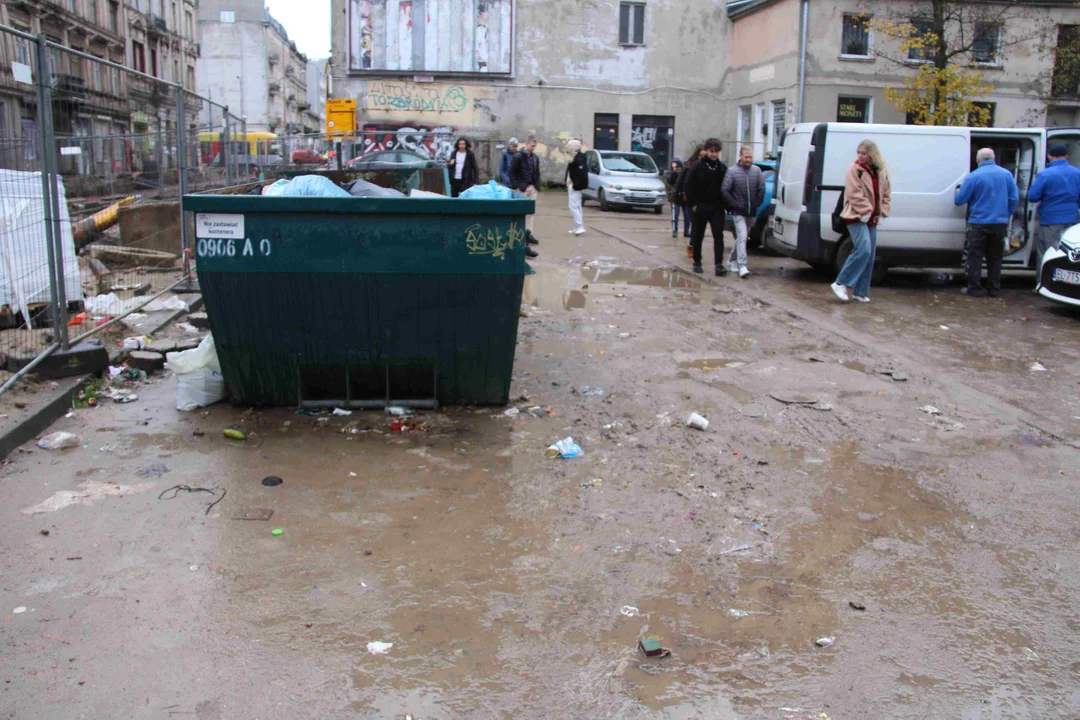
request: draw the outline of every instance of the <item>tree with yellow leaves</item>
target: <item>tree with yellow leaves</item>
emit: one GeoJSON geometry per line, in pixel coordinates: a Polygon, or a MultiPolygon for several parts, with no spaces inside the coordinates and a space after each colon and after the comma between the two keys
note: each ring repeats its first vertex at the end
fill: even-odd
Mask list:
{"type": "Polygon", "coordinates": [[[868,27],[894,42],[877,51],[878,55],[912,69],[913,73],[904,78],[903,87],[886,87],[886,99],[899,110],[907,113],[917,125],[962,125],[987,126],[991,119],[989,104],[979,101],[995,89],[985,76],[985,68],[999,65],[1007,48],[1038,37],[1042,30],[1039,22],[1009,25],[1010,20],[1031,17],[1031,9],[1014,2],[979,2],[956,0],[918,0],[908,3],[888,3],[893,8],[883,17],[864,16],[868,27]],[[1013,29],[1017,25],[1029,31],[1017,33],[1013,29]]]}

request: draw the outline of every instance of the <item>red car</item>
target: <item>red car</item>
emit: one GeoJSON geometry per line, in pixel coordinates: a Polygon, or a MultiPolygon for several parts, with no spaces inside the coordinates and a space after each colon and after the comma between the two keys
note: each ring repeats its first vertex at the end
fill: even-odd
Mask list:
{"type": "Polygon", "coordinates": [[[303,148],[292,151],[292,162],[295,164],[323,164],[327,162],[327,157],[309,148],[303,148]]]}

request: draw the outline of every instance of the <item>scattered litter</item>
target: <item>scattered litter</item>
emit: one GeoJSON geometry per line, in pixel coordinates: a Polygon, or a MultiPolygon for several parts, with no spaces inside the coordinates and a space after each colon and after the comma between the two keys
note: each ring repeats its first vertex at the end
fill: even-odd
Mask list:
{"type": "Polygon", "coordinates": [[[634,606],[625,605],[620,608],[621,614],[628,617],[636,617],[640,615],[640,610],[634,606]]]}
{"type": "Polygon", "coordinates": [[[268,521],[272,516],[275,510],[266,508],[251,508],[234,517],[232,519],[250,521],[268,521]]]}
{"type": "Polygon", "coordinates": [[[833,410],[833,406],[829,404],[821,402],[806,406],[811,409],[824,412],[829,412],[833,410]]]}
{"type": "Polygon", "coordinates": [[[262,486],[272,487],[281,485],[283,481],[280,477],[274,476],[266,476],[262,481],[262,486]]]}
{"type": "Polygon", "coordinates": [[[387,654],[389,650],[393,647],[393,643],[389,643],[378,641],[374,641],[367,644],[367,649],[370,654],[387,654]]]}
{"type": "Polygon", "coordinates": [[[197,571],[199,568],[199,566],[197,565],[193,565],[189,566],[189,568],[190,571],[197,571]]]}
{"type": "Polygon", "coordinates": [[[195,493],[208,493],[216,498],[213,502],[208,505],[203,515],[208,515],[211,509],[223,500],[228,492],[223,488],[216,488],[212,489],[206,488],[194,487],[186,485],[176,485],[163,491],[159,496],[158,500],[170,500],[176,498],[180,492],[195,493]],[[217,490],[220,489],[221,493],[220,497],[217,497],[217,490]],[[169,492],[173,493],[167,497],[166,496],[169,492]]]}
{"type": "Polygon", "coordinates": [[[346,410],[339,408],[334,408],[332,414],[336,416],[348,416],[352,414],[352,411],[346,410]]]}
{"type": "Polygon", "coordinates": [[[791,404],[814,405],[818,403],[819,399],[799,394],[794,394],[778,392],[768,393],[774,399],[785,404],[791,404]]]}
{"type": "Polygon", "coordinates": [[[560,457],[564,459],[570,459],[579,457],[584,454],[582,448],[574,442],[572,437],[568,437],[548,447],[544,454],[550,458],[560,457]]]}
{"type": "Polygon", "coordinates": [[[1047,368],[1039,362],[1035,362],[1030,365],[1029,370],[1032,372],[1046,372],[1047,368]]]}
{"type": "Polygon", "coordinates": [[[949,330],[949,326],[943,325],[939,325],[940,329],[945,330],[949,330]]]}
{"type": "Polygon", "coordinates": [[[150,302],[143,306],[142,310],[148,313],[169,310],[180,310],[186,313],[190,311],[189,305],[178,297],[174,295],[166,299],[159,298],[150,302]]]}
{"type": "Polygon", "coordinates": [[[815,643],[818,647],[826,648],[830,646],[835,643],[836,637],[821,637],[816,640],[815,643]]]}
{"type": "Polygon", "coordinates": [[[665,658],[671,656],[671,651],[663,647],[657,639],[652,637],[640,638],[638,647],[644,655],[648,657],[665,658]]]}
{"type": "Polygon", "coordinates": [[[414,409],[397,406],[390,406],[386,408],[387,414],[397,417],[411,416],[416,414],[415,413],[414,409]]]}
{"type": "Polygon", "coordinates": [[[628,339],[632,337],[632,334],[628,332],[623,332],[618,334],[619,339],[628,339]]]}
{"type": "Polygon", "coordinates": [[[865,604],[859,601],[849,601],[849,605],[852,609],[865,612],[866,608],[865,604]]]}
{"type": "Polygon", "coordinates": [[[43,536],[48,536],[50,535],[50,531],[46,529],[44,529],[39,531],[39,534],[43,536]]]}
{"type": "Polygon", "coordinates": [[[623,293],[618,293],[613,296],[616,298],[624,298],[627,296],[623,293]]]}
{"type": "Polygon", "coordinates": [[[920,407],[919,410],[930,415],[940,415],[941,411],[936,407],[929,405],[925,405],[927,406],[920,407]]]}
{"type": "Polygon", "coordinates": [[[244,432],[236,429],[226,429],[222,432],[226,438],[236,440],[242,441],[246,439],[246,436],[244,432]]]}
{"type": "Polygon", "coordinates": [[[593,388],[589,386],[583,386],[576,391],[583,396],[603,396],[606,392],[601,388],[597,387],[593,388]]]}
{"type": "Polygon", "coordinates": [[[138,477],[143,479],[154,478],[158,478],[169,473],[169,469],[165,464],[158,462],[148,462],[137,467],[134,474],[138,477]]]}
{"type": "Polygon", "coordinates": [[[134,337],[129,337],[124,339],[122,344],[124,349],[135,350],[143,350],[153,340],[148,336],[136,336],[134,337]]]}
{"type": "Polygon", "coordinates": [[[280,528],[276,528],[271,531],[272,536],[282,536],[284,532],[284,530],[280,528]]]}
{"type": "Polygon", "coordinates": [[[731,608],[727,610],[727,614],[732,617],[746,617],[751,614],[747,611],[731,608]]]}
{"type": "Polygon", "coordinates": [[[87,319],[87,313],[83,312],[76,315],[71,318],[68,323],[68,327],[74,327],[83,324],[87,319]]]}
{"type": "Polygon", "coordinates": [[[207,335],[196,348],[190,350],[166,353],[166,359],[169,368],[177,377],[177,389],[176,406],[178,410],[189,411],[216,403],[225,397],[226,389],[212,334],[207,335]]]}
{"type": "Polygon", "coordinates": [[[703,431],[707,429],[709,425],[709,421],[694,411],[689,417],[686,422],[687,425],[692,428],[703,431]]]}
{"type": "Polygon", "coordinates": [[[83,444],[82,438],[72,433],[61,431],[57,431],[41,438],[37,444],[39,448],[50,450],[55,450],[76,447],[83,444]]]}
{"type": "Polygon", "coordinates": [[[583,481],[579,484],[580,487],[591,488],[597,488],[601,487],[603,482],[602,478],[594,478],[594,479],[583,481]]]}
{"type": "Polygon", "coordinates": [[[515,417],[520,414],[520,410],[517,408],[508,408],[504,413],[505,416],[511,417],[515,417]]]}
{"type": "Polygon", "coordinates": [[[734,547],[724,551],[720,552],[719,555],[725,555],[737,552],[739,552],[751,549],[755,546],[751,544],[746,544],[748,545],[743,545],[734,547]]]}
{"type": "Polygon", "coordinates": [[[16,614],[21,614],[25,612],[26,612],[27,608],[24,606],[20,606],[15,608],[14,607],[13,613],[16,614]]]}
{"type": "Polygon", "coordinates": [[[122,391],[114,388],[110,388],[105,391],[105,396],[120,404],[129,403],[138,400],[138,394],[128,391],[122,391]]]}
{"type": "MultiPolygon", "coordinates": [[[[180,322],[175,324],[175,327],[185,332],[192,333],[197,333],[201,331],[198,328],[191,324],[187,322],[180,322]]],[[[134,318],[136,314],[132,314],[127,317],[134,318]]],[[[140,317],[145,317],[145,315],[140,315],[140,317]]]]}
{"type": "Polygon", "coordinates": [[[349,474],[350,477],[357,477],[357,473],[350,471],[349,474]]]}

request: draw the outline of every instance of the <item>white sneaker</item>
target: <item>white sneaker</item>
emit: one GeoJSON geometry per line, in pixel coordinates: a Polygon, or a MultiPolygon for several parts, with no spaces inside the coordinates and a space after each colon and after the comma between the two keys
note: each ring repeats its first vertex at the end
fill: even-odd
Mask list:
{"type": "Polygon", "coordinates": [[[729,261],[728,265],[728,269],[730,273],[734,274],[738,272],[738,267],[736,262],[729,261]]]}
{"type": "Polygon", "coordinates": [[[738,269],[738,273],[740,278],[745,278],[752,274],[745,266],[738,269]]]}
{"type": "Polygon", "coordinates": [[[869,303],[870,301],[869,297],[855,295],[853,298],[855,301],[863,303],[869,303]]]}
{"type": "Polygon", "coordinates": [[[576,230],[574,229],[570,229],[569,231],[568,229],[568,234],[575,234],[576,230]]]}
{"type": "Polygon", "coordinates": [[[838,284],[834,282],[830,286],[835,295],[843,302],[848,302],[849,298],[846,287],[838,284]]]}
{"type": "Polygon", "coordinates": [[[586,233],[586,229],[584,228],[578,228],[572,231],[574,235],[578,235],[578,236],[582,235],[586,233]]]}

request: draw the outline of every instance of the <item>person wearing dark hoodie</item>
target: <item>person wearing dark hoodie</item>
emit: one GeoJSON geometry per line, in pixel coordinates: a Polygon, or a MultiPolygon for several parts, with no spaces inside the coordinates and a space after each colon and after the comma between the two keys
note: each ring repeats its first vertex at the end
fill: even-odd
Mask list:
{"type": "Polygon", "coordinates": [[[455,144],[455,151],[451,154],[448,164],[448,170],[451,177],[451,196],[456,198],[465,190],[472,187],[478,183],[479,177],[478,166],[474,154],[471,149],[471,145],[467,139],[459,138],[455,144]]]}
{"type": "Polygon", "coordinates": [[[684,214],[687,219],[687,226],[684,232],[684,236],[688,241],[686,245],[686,253],[688,259],[693,259],[693,254],[692,245],[689,241],[692,236],[693,216],[690,210],[690,206],[686,197],[685,186],[686,180],[689,170],[700,158],[704,151],[703,145],[697,145],[677,179],[675,187],[675,194],[683,206],[684,214]]]}
{"type": "Polygon", "coordinates": [[[702,274],[702,248],[706,225],[710,226],[713,236],[715,271],[716,277],[728,274],[723,262],[724,244],[724,224],[725,220],[722,187],[727,170],[726,166],[719,158],[722,145],[719,139],[711,138],[704,143],[704,155],[689,169],[685,184],[685,193],[693,215],[691,244],[693,251],[693,272],[702,274]]]}
{"type": "Polygon", "coordinates": [[[683,217],[685,236],[690,237],[690,221],[689,212],[678,192],[679,181],[684,171],[683,163],[679,158],[675,158],[664,178],[668,201],[671,206],[672,222],[672,238],[678,237],[679,219],[681,213],[683,217]]]}
{"type": "Polygon", "coordinates": [[[588,170],[585,154],[581,151],[582,145],[579,140],[573,139],[567,143],[567,151],[574,154],[567,167],[567,177],[568,205],[575,224],[573,229],[569,230],[569,234],[583,235],[586,231],[583,221],[582,206],[582,191],[588,188],[588,170]]]}

